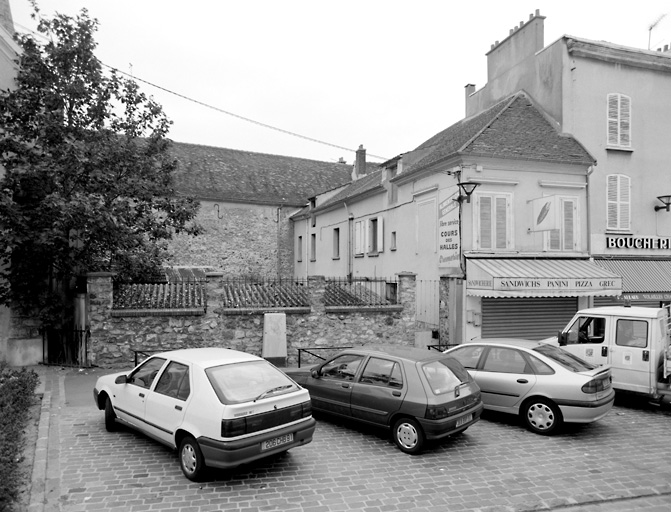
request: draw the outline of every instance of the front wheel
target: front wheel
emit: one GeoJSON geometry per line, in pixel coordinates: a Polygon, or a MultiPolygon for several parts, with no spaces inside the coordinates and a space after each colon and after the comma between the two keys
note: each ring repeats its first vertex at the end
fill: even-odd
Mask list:
{"type": "Polygon", "coordinates": [[[206,467],[204,462],[204,458],[197,442],[192,436],[186,436],[181,442],[179,448],[179,455],[180,466],[185,476],[192,481],[199,481],[201,477],[202,477],[206,467]]]}
{"type": "Polygon", "coordinates": [[[111,400],[108,396],[106,399],[104,412],[105,410],[105,427],[108,432],[113,432],[117,430],[116,417],[111,401],[111,400]]]}
{"type": "Polygon", "coordinates": [[[394,423],[392,431],[392,436],[395,443],[401,451],[410,454],[417,454],[422,450],[425,440],[423,430],[416,420],[409,418],[401,418],[394,423]]]}
{"type": "Polygon", "coordinates": [[[520,412],[528,429],[535,433],[543,435],[550,435],[556,432],[562,424],[563,420],[560,409],[551,401],[546,399],[538,398],[527,401],[520,412]]]}

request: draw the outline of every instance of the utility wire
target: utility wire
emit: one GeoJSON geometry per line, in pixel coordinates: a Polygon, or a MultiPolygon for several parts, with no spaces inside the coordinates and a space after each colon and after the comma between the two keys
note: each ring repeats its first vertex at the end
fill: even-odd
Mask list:
{"type": "MultiPolygon", "coordinates": [[[[266,128],[278,131],[286,134],[313,142],[355,153],[355,150],[296,133],[248,118],[189,97],[153,83],[105,64],[101,62],[102,65],[116,72],[143,83],[186,100],[216,111],[257,125],[266,128]]],[[[388,160],[388,158],[371,154],[368,155],[372,157],[384,160],[388,160]]]]}
{"type": "MultiPolygon", "coordinates": [[[[216,111],[262,127],[274,130],[289,135],[320,144],[325,145],[346,151],[356,153],[356,150],[337,145],[293,132],[248,118],[189,97],[135,76],[99,61],[101,65],[126,76],[132,79],[146,84],[150,86],[186,100],[216,111]]],[[[44,35],[20,24],[14,23],[15,26],[19,26],[24,30],[45,40],[50,41],[44,35]]],[[[368,153],[369,156],[385,161],[389,158],[368,153]]]]}

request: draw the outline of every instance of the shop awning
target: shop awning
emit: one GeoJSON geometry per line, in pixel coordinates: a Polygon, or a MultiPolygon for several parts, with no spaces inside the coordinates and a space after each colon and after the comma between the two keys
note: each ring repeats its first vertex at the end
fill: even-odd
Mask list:
{"type": "Polygon", "coordinates": [[[671,296],[671,260],[637,259],[595,259],[594,263],[604,269],[622,276],[622,287],[623,295],[628,298],[670,300],[671,296]]]}
{"type": "Polygon", "coordinates": [[[467,294],[471,296],[490,297],[573,297],[596,296],[619,296],[622,292],[622,277],[587,260],[549,259],[479,259],[469,258],[467,262],[467,294]]]}

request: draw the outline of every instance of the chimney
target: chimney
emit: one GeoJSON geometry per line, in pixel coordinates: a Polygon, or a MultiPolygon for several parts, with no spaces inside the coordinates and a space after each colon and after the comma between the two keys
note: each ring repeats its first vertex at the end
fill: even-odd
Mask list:
{"type": "Polygon", "coordinates": [[[468,111],[468,102],[469,98],[475,91],[475,85],[473,84],[467,84],[465,87],[465,93],[466,111],[468,111]]]}
{"type": "Polygon", "coordinates": [[[356,152],[356,157],[354,167],[354,179],[357,179],[365,175],[366,175],[366,151],[361,144],[356,152]]]}

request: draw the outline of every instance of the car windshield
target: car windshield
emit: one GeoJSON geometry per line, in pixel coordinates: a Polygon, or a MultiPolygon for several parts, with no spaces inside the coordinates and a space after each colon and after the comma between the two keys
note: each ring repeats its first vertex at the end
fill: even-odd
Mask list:
{"type": "Polygon", "coordinates": [[[246,402],[297,390],[297,385],[281,371],[266,361],[262,360],[223,365],[206,369],[206,374],[220,401],[225,404],[246,402]]]}
{"type": "Polygon", "coordinates": [[[588,371],[597,368],[597,366],[582,359],[563,349],[550,345],[543,344],[533,349],[533,350],[551,359],[567,369],[574,372],[588,371]]]}
{"type": "Polygon", "coordinates": [[[452,391],[461,384],[470,381],[469,373],[455,360],[450,358],[446,358],[422,365],[423,372],[429,383],[434,394],[438,395],[452,391]]]}

